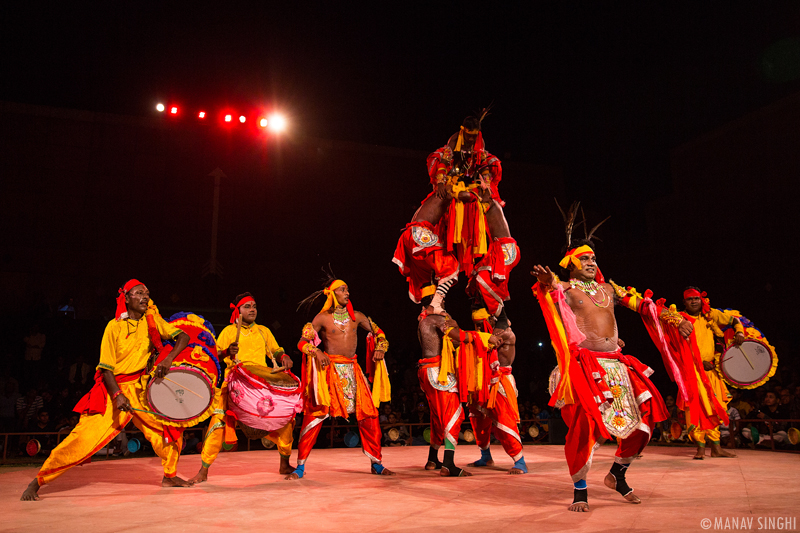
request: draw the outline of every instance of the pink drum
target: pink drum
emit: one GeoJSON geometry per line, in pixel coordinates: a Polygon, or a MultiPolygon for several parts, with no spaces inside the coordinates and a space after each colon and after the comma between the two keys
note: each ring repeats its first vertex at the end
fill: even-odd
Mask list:
{"type": "Polygon", "coordinates": [[[280,429],[292,420],[296,413],[301,412],[303,405],[301,384],[298,378],[288,370],[273,372],[267,367],[258,365],[247,365],[237,364],[230,372],[227,378],[228,387],[228,409],[232,411],[241,424],[258,430],[271,431],[280,429]]]}

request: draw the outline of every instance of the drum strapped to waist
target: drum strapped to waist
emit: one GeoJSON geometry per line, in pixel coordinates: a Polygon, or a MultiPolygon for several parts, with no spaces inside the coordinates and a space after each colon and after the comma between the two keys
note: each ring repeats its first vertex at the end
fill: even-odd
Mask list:
{"type": "Polygon", "coordinates": [[[265,366],[247,363],[239,363],[231,368],[226,379],[228,394],[228,410],[237,419],[242,430],[249,439],[260,439],[272,431],[280,429],[290,422],[296,414],[302,411],[303,404],[300,380],[289,370],[276,371],[265,366]]]}
{"type": "Polygon", "coordinates": [[[778,360],[775,350],[761,333],[750,321],[735,310],[726,310],[737,317],[744,327],[745,342],[737,346],[733,341],[735,334],[734,328],[730,327],[723,328],[725,344],[726,348],[722,354],[715,354],[716,362],[723,380],[730,385],[738,388],[749,389],[755,388],[767,382],[775,373],[778,360]]]}
{"type": "MultiPolygon", "coordinates": [[[[169,322],[180,329],[189,336],[188,346],[176,356],[168,373],[164,378],[155,378],[153,369],[145,391],[146,401],[151,410],[161,415],[164,424],[180,427],[191,427],[210,417],[213,411],[213,404],[220,375],[213,326],[201,316],[188,313],[179,313],[170,317],[169,322]]],[[[155,363],[162,361],[172,352],[173,346],[167,345],[158,353],[155,363]]]]}

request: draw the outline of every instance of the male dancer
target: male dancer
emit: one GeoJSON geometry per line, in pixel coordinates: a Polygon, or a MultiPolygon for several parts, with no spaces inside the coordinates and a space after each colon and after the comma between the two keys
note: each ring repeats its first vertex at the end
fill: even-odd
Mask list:
{"type": "Polygon", "coordinates": [[[704,460],[707,441],[711,442],[711,457],[736,457],[737,454],[721,449],[719,427],[721,423],[728,424],[727,405],[731,397],[725,384],[718,374],[714,364],[715,358],[715,336],[723,337],[723,333],[720,328],[733,327],[735,334],[732,342],[739,346],[745,339],[743,326],[738,318],[729,313],[711,307],[705,292],[701,292],[697,287],[689,287],[683,292],[684,312],[678,313],[671,308],[662,320],[669,322],[682,319],[694,324],[691,333],[680,336],[673,333],[670,338],[674,350],[687,355],[681,358],[684,379],[694,391],[689,401],[679,399],[678,406],[685,411],[688,436],[698,445],[693,459],[704,460]],[[699,354],[699,359],[694,354],[699,354]]]}
{"type": "Polygon", "coordinates": [[[449,203],[448,209],[439,226],[439,236],[447,249],[455,252],[465,274],[471,275],[475,259],[487,253],[486,223],[484,216],[484,207],[481,203],[473,201],[464,203],[463,194],[479,196],[482,189],[489,189],[491,197],[502,206],[506,205],[499,197],[498,187],[502,174],[502,167],[499,159],[485,150],[481,127],[482,121],[489,111],[484,109],[479,117],[467,117],[458,132],[451,136],[446,145],[428,156],[427,160],[429,177],[434,188],[434,194],[449,203]]]}
{"type": "Polygon", "coordinates": [[[626,482],[626,470],[647,444],[656,423],[666,419],[668,414],[660,394],[648,377],[654,371],[631,356],[623,355],[618,344],[618,331],[613,308],[619,297],[611,284],[606,283],[599,269],[591,241],[577,241],[570,244],[560,264],[568,270],[570,281],[562,282],[546,267],[536,265],[532,273],[539,279],[533,288],[542,308],[559,362],[560,378],[551,398],[551,405],[561,405],[562,415],[569,428],[566,440],[565,453],[574,485],[574,499],[568,510],[582,512],[589,511],[586,478],[595,449],[606,439],[616,436],[619,442],[614,463],[603,484],[620,493],[629,503],[642,503],[626,482]]]}
{"type": "Polygon", "coordinates": [[[498,317],[504,308],[504,302],[510,299],[508,287],[510,273],[520,260],[519,249],[515,240],[511,236],[509,227],[500,202],[490,196],[490,188],[482,190],[480,199],[485,210],[486,227],[490,241],[486,253],[475,266],[470,279],[467,291],[473,298],[481,298],[485,302],[486,308],[491,315],[498,317]]]}
{"type": "Polygon", "coordinates": [[[174,359],[188,344],[189,336],[164,320],[151,300],[149,290],[139,280],[131,279],[119,291],[115,319],[108,323],[103,336],[94,387],[74,408],[82,414],[79,423],[65,439],[55,448],[22,495],[21,500],[39,500],[38,491],[41,486],[52,481],[71,467],[89,462],[93,454],[113,440],[131,420],[151,443],[155,452],[161,457],[164,471],[162,487],[185,487],[193,484],[176,476],[176,469],[182,446],[182,431],[177,432],[149,413],[149,406],[142,404],[141,399],[149,378],[147,367],[154,345],[148,330],[148,316],[162,339],[174,338],[175,342],[174,350],[155,368],[155,378],[162,378],[166,376],[174,359]]]}
{"type": "MultiPolygon", "coordinates": [[[[226,355],[224,359],[226,364],[225,379],[229,374],[230,370],[237,362],[265,366],[267,356],[274,361],[279,358],[282,366],[289,369],[293,366],[291,359],[278,344],[270,329],[255,323],[257,315],[257,304],[250,292],[246,292],[237,296],[230,306],[233,310],[231,324],[224,328],[217,340],[218,353],[226,355]],[[237,342],[237,320],[242,322],[237,342]]],[[[219,390],[215,399],[214,413],[207,430],[201,455],[201,467],[197,474],[188,481],[199,483],[207,480],[209,469],[219,454],[226,436],[230,439],[225,444],[232,444],[235,439],[235,428],[231,417],[225,416],[228,400],[227,378],[219,390]]],[[[269,433],[266,437],[277,445],[280,458],[279,473],[285,475],[295,471],[289,462],[293,439],[294,418],[282,428],[269,433]]]]}
{"type": "MultiPolygon", "coordinates": [[[[419,362],[418,375],[421,387],[430,405],[431,431],[429,454],[425,469],[430,470],[440,469],[440,475],[459,477],[472,476],[470,472],[458,468],[454,463],[454,455],[461,425],[465,417],[459,396],[459,382],[452,364],[453,358],[454,342],[443,332],[447,317],[436,314],[429,314],[427,305],[432,296],[426,295],[422,300],[424,307],[419,319],[418,336],[422,351],[422,358],[419,362]],[[438,451],[443,443],[445,447],[444,462],[438,460],[438,451]]],[[[423,288],[423,294],[434,291],[434,285],[423,288]]]]}
{"type": "Polygon", "coordinates": [[[508,473],[517,475],[529,473],[524,459],[522,442],[518,427],[520,420],[517,398],[518,394],[511,368],[515,358],[515,344],[516,338],[506,314],[502,309],[499,317],[491,316],[485,308],[477,308],[472,314],[474,324],[477,331],[493,334],[501,341],[497,349],[497,356],[499,365],[492,375],[490,383],[494,391],[490,396],[490,402],[484,404],[474,401],[469,403],[470,420],[481,455],[480,459],[468,465],[476,467],[494,466],[490,448],[490,438],[492,432],[515,463],[508,473]]]}
{"type": "MultiPolygon", "coordinates": [[[[446,211],[449,202],[432,193],[416,211],[411,221],[403,231],[394,254],[393,262],[398,265],[401,274],[406,277],[409,285],[409,297],[415,303],[421,303],[423,287],[429,284],[433,275],[437,283],[431,304],[433,313],[444,314],[444,298],[451,287],[458,281],[459,264],[452,252],[446,250],[436,231],[436,226],[446,211]]],[[[466,201],[472,199],[473,194],[461,193],[466,201]]]]}
{"type": "Polygon", "coordinates": [[[298,467],[284,479],[293,480],[303,477],[305,463],[318,436],[323,421],[330,416],[348,418],[351,413],[356,413],[363,452],[371,460],[371,473],[379,475],[395,475],[381,464],[381,435],[378,418],[377,403],[390,400],[390,391],[386,366],[382,361],[388,348],[388,343],[382,330],[369,318],[360,312],[352,310],[347,283],[334,279],[325,289],[314,293],[301,303],[310,305],[320,295],[326,295],[326,303],[310,324],[305,324],[298,347],[303,354],[304,418],[298,445],[298,467]],[[359,326],[370,332],[375,345],[373,354],[367,353],[368,370],[372,362],[376,363],[375,384],[371,393],[365,376],[356,360],[357,330],[359,326]],[[321,340],[324,351],[316,347],[317,337],[321,340]]]}

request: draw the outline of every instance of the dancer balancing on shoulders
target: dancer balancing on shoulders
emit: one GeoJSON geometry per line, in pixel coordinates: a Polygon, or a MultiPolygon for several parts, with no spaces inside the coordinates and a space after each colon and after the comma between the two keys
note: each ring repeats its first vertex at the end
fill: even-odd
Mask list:
{"type": "Polygon", "coordinates": [[[437,229],[446,250],[455,252],[465,274],[469,276],[477,259],[486,253],[488,244],[485,228],[486,224],[484,213],[486,206],[474,200],[481,196],[482,190],[488,189],[490,195],[501,207],[505,205],[499,195],[498,186],[502,176],[501,161],[486,150],[481,128],[483,119],[488,115],[488,109],[484,109],[478,115],[465,118],[459,131],[451,136],[447,144],[429,155],[427,159],[429,177],[434,189],[432,193],[447,201],[448,208],[437,229]]]}
{"type": "MultiPolygon", "coordinates": [[[[406,277],[409,285],[409,298],[415,303],[420,303],[423,297],[422,290],[430,283],[432,276],[436,283],[435,292],[430,300],[428,313],[445,314],[444,300],[451,287],[457,282],[459,273],[459,264],[454,254],[445,248],[445,244],[437,233],[437,225],[446,211],[449,203],[433,193],[424,200],[400,236],[392,261],[398,265],[401,274],[406,277]]],[[[463,201],[475,201],[473,194],[462,192],[463,201]]]]}
{"type": "MultiPolygon", "coordinates": [[[[217,340],[218,353],[223,354],[226,365],[225,377],[228,378],[231,369],[238,363],[265,368],[267,357],[274,362],[278,359],[284,368],[289,369],[293,366],[292,360],[284,351],[268,328],[255,322],[258,314],[257,303],[250,292],[237,295],[231,306],[233,310],[230,324],[223,329],[217,340]],[[237,321],[241,321],[241,327],[237,328],[237,321]]],[[[232,416],[226,416],[228,401],[228,380],[226,379],[215,397],[214,414],[209,423],[203,444],[200,471],[189,481],[196,482],[207,481],[209,469],[216,459],[224,444],[232,445],[236,442],[235,421],[232,416]]],[[[285,475],[295,471],[289,462],[293,440],[294,417],[283,428],[270,432],[266,437],[277,445],[279,453],[279,473],[285,475]]]]}
{"type": "Polygon", "coordinates": [[[304,326],[298,347],[303,354],[303,409],[304,417],[299,439],[297,468],[284,479],[295,480],[303,477],[306,461],[319,434],[323,421],[330,416],[348,417],[355,413],[364,453],[371,461],[370,473],[380,475],[395,475],[392,471],[382,465],[381,444],[382,435],[379,424],[377,407],[381,401],[390,401],[390,386],[384,358],[389,345],[384,333],[373,321],[362,313],[354,310],[350,301],[347,283],[332,277],[325,288],[310,295],[300,305],[311,305],[320,295],[326,298],[322,309],[311,322],[304,326]],[[374,367],[374,384],[371,392],[367,379],[356,360],[357,332],[359,327],[368,331],[367,371],[374,367]]]}
{"type": "Polygon", "coordinates": [[[589,511],[586,479],[596,447],[606,439],[617,437],[619,442],[612,468],[603,481],[606,486],[616,490],[630,503],[642,503],[627,484],[626,471],[648,443],[655,424],[667,418],[668,412],[660,394],[648,378],[654,371],[632,356],[621,354],[614,308],[617,303],[645,314],[652,302],[648,297],[643,298],[633,289],[623,290],[614,284],[606,282],[600,271],[590,238],[599,225],[582,240],[574,241],[571,236],[578,207],[576,202],[564,216],[567,227],[566,253],[560,263],[569,277],[569,281],[562,281],[547,267],[536,265],[531,273],[539,280],[532,288],[542,308],[558,359],[557,386],[551,388],[551,405],[559,407],[569,430],[566,438],[565,453],[574,486],[574,499],[568,510],[580,512],[589,511]]]}
{"type": "Polygon", "coordinates": [[[440,470],[440,476],[466,477],[473,474],[456,466],[454,462],[454,457],[461,425],[465,417],[459,393],[458,374],[453,364],[455,344],[444,332],[444,326],[448,318],[439,314],[428,313],[428,304],[435,290],[435,285],[429,285],[422,289],[423,297],[423,312],[419,315],[418,336],[422,352],[418,367],[418,379],[430,407],[430,420],[431,428],[428,460],[425,466],[426,470],[440,470]],[[445,448],[443,462],[438,459],[438,451],[443,444],[445,448]]]}
{"type": "Polygon", "coordinates": [[[175,475],[182,446],[182,430],[166,425],[149,412],[149,407],[141,402],[148,379],[147,366],[154,349],[151,333],[165,339],[175,339],[175,347],[155,369],[155,378],[162,378],[166,376],[174,359],[187,346],[189,339],[187,334],[164,320],[151,300],[149,290],[139,280],[131,279],[119,291],[115,318],[108,323],[102,339],[94,387],[73,409],[81,414],[80,421],[72,431],[52,452],[22,495],[21,500],[39,500],[38,492],[41,486],[52,481],[72,467],[90,462],[92,456],[111,441],[132,421],[151,443],[155,452],[161,459],[163,470],[162,487],[185,487],[193,484],[175,475]],[[148,322],[152,322],[153,332],[149,331],[148,322]]]}

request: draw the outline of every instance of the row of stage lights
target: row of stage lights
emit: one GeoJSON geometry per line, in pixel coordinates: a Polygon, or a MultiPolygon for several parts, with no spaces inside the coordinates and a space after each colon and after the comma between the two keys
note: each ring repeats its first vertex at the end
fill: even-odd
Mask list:
{"type": "MultiPolygon", "coordinates": [[[[257,121],[258,128],[267,128],[275,132],[280,132],[285,130],[287,126],[287,122],[284,116],[278,113],[274,113],[266,117],[259,117],[257,121]]],[[[181,113],[177,105],[168,107],[161,103],[156,104],[156,110],[161,113],[166,113],[173,116],[177,116],[181,113]]],[[[247,120],[246,115],[239,115],[237,120],[232,113],[226,113],[220,116],[225,123],[233,123],[236,119],[240,124],[245,124],[247,120]]],[[[199,120],[207,120],[208,114],[206,111],[201,110],[196,113],[199,120]]]]}

